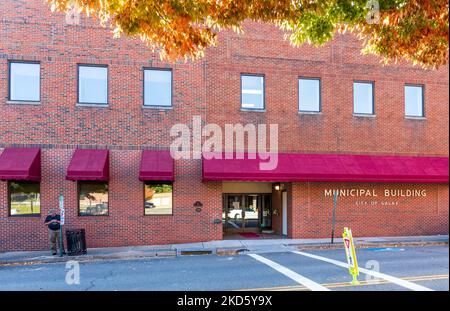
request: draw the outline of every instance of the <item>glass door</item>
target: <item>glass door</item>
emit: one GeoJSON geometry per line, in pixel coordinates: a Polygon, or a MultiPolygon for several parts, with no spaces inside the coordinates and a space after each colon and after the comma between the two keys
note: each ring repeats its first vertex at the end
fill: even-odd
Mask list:
{"type": "Polygon", "coordinates": [[[260,224],[261,230],[271,230],[272,228],[272,199],[271,194],[265,194],[263,195],[262,196],[261,219],[260,224]]]}
{"type": "Polygon", "coordinates": [[[227,234],[247,232],[259,232],[264,229],[270,229],[272,225],[272,217],[271,194],[223,194],[223,207],[222,216],[223,232],[227,234]]]}
{"type": "Polygon", "coordinates": [[[223,210],[222,216],[223,230],[226,233],[233,233],[242,232],[243,222],[243,216],[242,214],[243,210],[243,206],[242,202],[243,196],[241,195],[224,195],[223,210]]]}
{"type": "Polygon", "coordinates": [[[243,217],[243,223],[242,232],[259,232],[260,222],[260,218],[259,216],[261,208],[261,196],[259,195],[249,194],[251,195],[244,195],[244,203],[243,210],[244,210],[243,217]]]}

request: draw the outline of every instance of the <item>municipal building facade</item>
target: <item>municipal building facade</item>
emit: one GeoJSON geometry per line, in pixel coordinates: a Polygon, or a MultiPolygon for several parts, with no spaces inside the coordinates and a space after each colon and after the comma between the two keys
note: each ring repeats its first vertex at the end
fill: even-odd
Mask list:
{"type": "MultiPolygon", "coordinates": [[[[355,236],[398,236],[448,234],[449,190],[448,186],[449,94],[448,64],[436,70],[427,70],[405,63],[382,66],[378,57],[360,54],[361,42],[350,34],[338,35],[322,48],[305,45],[296,49],[283,39],[283,33],[272,25],[246,21],[244,35],[226,31],[219,33],[219,46],[209,48],[204,58],[196,61],[165,63],[138,39],[126,37],[114,39],[110,31],[91,19],[52,12],[41,0],[23,1],[5,0],[0,10],[0,251],[47,249],[49,236],[43,223],[49,209],[58,208],[60,195],[64,197],[65,219],[64,229],[85,228],[88,247],[100,247],[194,242],[235,238],[287,237],[292,238],[330,238],[334,214],[337,234],[349,226],[355,236]],[[232,156],[203,153],[198,157],[173,158],[169,150],[175,138],[170,132],[180,123],[195,132],[195,120],[201,120],[202,127],[212,123],[222,130],[228,124],[277,126],[277,166],[270,170],[261,170],[261,164],[268,160],[238,145],[232,156]]],[[[208,138],[200,135],[200,144],[208,138]]]]}

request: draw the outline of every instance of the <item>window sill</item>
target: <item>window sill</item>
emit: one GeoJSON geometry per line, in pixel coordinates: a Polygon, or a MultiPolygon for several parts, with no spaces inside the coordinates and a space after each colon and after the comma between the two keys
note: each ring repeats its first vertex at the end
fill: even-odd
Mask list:
{"type": "Polygon", "coordinates": [[[165,217],[169,216],[173,216],[173,214],[144,214],[144,217],[148,217],[163,216],[167,216],[165,217]]]}
{"type": "Polygon", "coordinates": [[[8,100],[7,99],[6,104],[15,105],[41,105],[41,102],[39,101],[20,101],[8,100]]]}
{"type": "Polygon", "coordinates": [[[375,118],[376,116],[376,114],[365,114],[353,113],[354,118],[355,117],[370,118],[375,118]]]}
{"type": "Polygon", "coordinates": [[[172,110],[173,108],[173,106],[155,106],[145,105],[141,105],[142,109],[147,109],[164,110],[172,110]]]}
{"type": "Polygon", "coordinates": [[[24,214],[22,215],[9,215],[9,217],[16,218],[39,218],[42,216],[39,214],[24,214]]]}
{"type": "Polygon", "coordinates": [[[298,114],[301,115],[321,115],[324,114],[320,111],[298,111],[298,114]]]}
{"type": "Polygon", "coordinates": [[[98,104],[82,103],[76,103],[76,107],[91,107],[104,108],[108,108],[109,106],[109,104],[98,104]]]}
{"type": "Polygon", "coordinates": [[[266,109],[259,109],[245,108],[241,108],[240,111],[247,112],[266,112],[266,109]]]}
{"type": "Polygon", "coordinates": [[[405,116],[405,119],[408,120],[424,120],[422,121],[426,120],[426,117],[414,116],[405,116]]]}
{"type": "Polygon", "coordinates": [[[78,214],[78,217],[108,217],[109,215],[110,214],[96,215],[82,215],[78,214]]]}

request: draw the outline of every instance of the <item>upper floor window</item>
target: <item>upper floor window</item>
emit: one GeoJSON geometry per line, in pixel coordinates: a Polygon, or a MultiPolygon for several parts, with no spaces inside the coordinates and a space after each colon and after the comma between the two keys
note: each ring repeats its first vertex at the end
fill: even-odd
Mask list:
{"type": "Polygon", "coordinates": [[[78,103],[91,104],[108,104],[108,66],[90,65],[78,65],[78,103]]]}
{"type": "Polygon", "coordinates": [[[264,96],[264,76],[260,75],[255,75],[241,74],[241,108],[248,109],[265,109],[264,96]]]}
{"type": "Polygon", "coordinates": [[[18,181],[8,181],[9,203],[9,214],[12,216],[40,216],[40,182],[18,181]]]}
{"type": "Polygon", "coordinates": [[[354,82],[354,114],[374,114],[374,82],[354,82]]]}
{"type": "Polygon", "coordinates": [[[172,106],[172,70],[168,69],[144,69],[144,106],[163,106],[168,107],[172,106]]]}
{"type": "Polygon", "coordinates": [[[424,116],[424,100],[423,85],[405,85],[405,116],[422,117],[424,116]]]}
{"type": "Polygon", "coordinates": [[[40,102],[40,64],[36,62],[21,62],[11,61],[9,64],[9,100],[16,101],[27,101],[40,102]]]}
{"type": "Polygon", "coordinates": [[[304,112],[321,112],[321,94],[320,96],[321,88],[321,83],[319,78],[299,78],[298,83],[298,88],[299,94],[298,92],[299,111],[304,112]]]}

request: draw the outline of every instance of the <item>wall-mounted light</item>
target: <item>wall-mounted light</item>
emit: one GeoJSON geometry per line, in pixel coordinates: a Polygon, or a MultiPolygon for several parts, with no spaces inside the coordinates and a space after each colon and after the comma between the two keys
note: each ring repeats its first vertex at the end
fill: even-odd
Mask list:
{"type": "Polygon", "coordinates": [[[277,192],[278,191],[281,189],[280,184],[275,184],[274,188],[277,192]]]}

